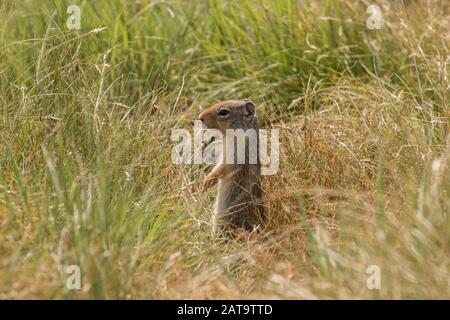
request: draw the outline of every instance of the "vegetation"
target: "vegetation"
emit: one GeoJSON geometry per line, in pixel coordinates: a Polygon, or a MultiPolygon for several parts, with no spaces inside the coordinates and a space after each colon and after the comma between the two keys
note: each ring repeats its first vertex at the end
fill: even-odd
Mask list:
{"type": "Polygon", "coordinates": [[[0,298],[108,298],[130,299],[175,298],[385,298],[449,298],[450,190],[450,79],[450,5],[445,1],[244,0],[240,1],[209,0],[189,1],[116,0],[102,1],[5,0],[0,3],[0,180],[0,298]],[[269,221],[255,236],[228,242],[211,237],[209,221],[215,191],[203,195],[200,189],[206,166],[197,165],[178,166],[171,162],[171,128],[190,128],[200,110],[219,100],[250,97],[256,103],[263,128],[279,128],[281,137],[279,173],[263,178],[269,221]],[[366,26],[368,4],[378,4],[383,16],[382,29],[369,30],[366,26]],[[65,266],[78,265],[81,271],[81,290],[68,290],[65,266]],[[66,25],[68,5],[81,6],[81,30],[69,30],[66,25]],[[381,270],[381,290],[369,290],[366,269],[373,264],[381,270]]]}

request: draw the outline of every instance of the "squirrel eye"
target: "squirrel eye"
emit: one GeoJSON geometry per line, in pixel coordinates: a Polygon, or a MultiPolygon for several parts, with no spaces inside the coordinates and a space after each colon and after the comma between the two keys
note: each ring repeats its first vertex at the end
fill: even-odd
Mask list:
{"type": "Polygon", "coordinates": [[[230,113],[229,111],[225,109],[221,109],[218,113],[219,115],[224,116],[228,115],[230,113]]]}

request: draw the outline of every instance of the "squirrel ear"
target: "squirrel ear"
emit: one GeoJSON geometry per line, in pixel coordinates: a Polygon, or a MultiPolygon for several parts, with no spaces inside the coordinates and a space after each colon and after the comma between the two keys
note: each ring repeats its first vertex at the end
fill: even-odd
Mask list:
{"type": "Polygon", "coordinates": [[[248,116],[254,116],[255,114],[255,106],[253,102],[249,99],[244,99],[245,105],[245,109],[247,117],[248,116]]]}

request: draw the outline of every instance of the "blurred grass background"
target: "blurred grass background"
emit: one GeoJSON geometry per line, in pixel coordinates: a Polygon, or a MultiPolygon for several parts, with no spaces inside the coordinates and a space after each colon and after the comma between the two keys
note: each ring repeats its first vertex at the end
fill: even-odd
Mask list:
{"type": "Polygon", "coordinates": [[[356,1],[260,0],[138,1],[125,0],[97,1],[5,0],[0,3],[0,155],[0,298],[114,298],[125,299],[160,298],[449,298],[449,276],[450,140],[449,131],[450,7],[447,1],[356,1]],[[215,192],[204,195],[198,189],[206,168],[199,166],[177,166],[171,163],[171,128],[190,128],[199,111],[219,100],[251,97],[257,105],[262,127],[281,129],[280,172],[263,180],[270,220],[261,235],[244,241],[225,242],[211,237],[209,221],[215,192]],[[64,267],[73,264],[81,266],[81,290],[67,290],[64,267]],[[366,25],[368,5],[379,5],[384,22],[381,30],[369,30],[366,25]],[[73,3],[81,7],[81,30],[67,30],[67,7],[73,3]],[[381,267],[381,290],[368,290],[366,269],[372,264],[381,267]]]}

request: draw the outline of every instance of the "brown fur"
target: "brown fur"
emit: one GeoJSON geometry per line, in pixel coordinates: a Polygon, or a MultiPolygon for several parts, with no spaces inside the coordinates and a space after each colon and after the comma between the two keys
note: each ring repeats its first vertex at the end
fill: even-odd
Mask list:
{"type": "MultiPolygon", "coordinates": [[[[218,183],[219,186],[213,219],[213,234],[220,234],[233,235],[240,229],[251,231],[263,220],[264,212],[261,202],[262,195],[259,152],[259,140],[257,137],[257,164],[249,164],[249,146],[246,142],[245,154],[246,152],[246,160],[245,164],[227,164],[223,163],[217,164],[205,178],[203,184],[203,189],[206,190],[218,183]]],[[[247,99],[242,100],[231,100],[218,103],[205,110],[200,114],[199,118],[205,126],[211,129],[217,129],[221,131],[225,138],[227,129],[255,129],[258,133],[258,126],[255,107],[253,103],[247,99]],[[221,116],[218,112],[224,109],[229,112],[227,116],[221,116]]],[[[226,153],[226,148],[224,146],[223,158],[226,153]]]]}

